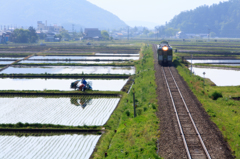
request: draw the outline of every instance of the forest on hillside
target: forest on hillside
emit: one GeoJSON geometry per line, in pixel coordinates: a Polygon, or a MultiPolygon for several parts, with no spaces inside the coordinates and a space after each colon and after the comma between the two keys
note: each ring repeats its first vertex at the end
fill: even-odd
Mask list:
{"type": "Polygon", "coordinates": [[[197,34],[203,33],[204,34],[211,32],[212,37],[213,36],[222,37],[226,37],[239,38],[240,36],[240,0],[230,0],[226,2],[221,2],[218,4],[214,4],[210,6],[205,5],[189,11],[185,11],[174,17],[165,27],[168,28],[177,29],[182,31],[186,33],[197,34]]]}

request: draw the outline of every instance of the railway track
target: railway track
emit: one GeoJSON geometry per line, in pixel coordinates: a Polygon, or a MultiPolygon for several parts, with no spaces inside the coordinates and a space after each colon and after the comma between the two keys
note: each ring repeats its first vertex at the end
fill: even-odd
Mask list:
{"type": "Polygon", "coordinates": [[[157,115],[160,120],[160,127],[159,127],[161,134],[158,140],[158,154],[163,157],[171,159],[174,158],[189,158],[200,159],[204,158],[221,159],[234,159],[230,147],[224,139],[219,129],[211,120],[209,116],[204,108],[197,98],[193,93],[184,80],[178,73],[177,69],[173,66],[165,67],[158,64],[157,49],[157,45],[153,45],[154,55],[155,60],[154,64],[157,89],[156,89],[158,97],[158,108],[157,115]]]}
{"type": "Polygon", "coordinates": [[[203,159],[208,158],[206,159],[211,159],[211,157],[205,145],[194,121],[186,103],[180,90],[175,79],[171,70],[171,67],[165,66],[167,67],[162,67],[162,71],[164,76],[169,93],[172,103],[175,115],[176,115],[178,125],[183,142],[187,155],[189,159],[195,158],[193,159],[203,159]]]}

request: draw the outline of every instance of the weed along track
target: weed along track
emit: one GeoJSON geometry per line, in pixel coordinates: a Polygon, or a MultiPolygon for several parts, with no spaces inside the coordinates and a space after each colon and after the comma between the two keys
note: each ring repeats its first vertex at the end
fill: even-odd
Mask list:
{"type": "Polygon", "coordinates": [[[155,63],[155,73],[157,86],[158,102],[159,105],[157,115],[160,120],[160,137],[158,140],[159,149],[158,153],[165,158],[211,158],[224,159],[229,158],[233,158],[230,150],[227,143],[224,140],[221,133],[217,127],[210,119],[208,115],[205,111],[201,104],[188,87],[186,83],[173,66],[160,66],[157,61],[156,45],[153,46],[154,51],[155,63]]]}
{"type": "Polygon", "coordinates": [[[174,110],[174,112],[176,115],[177,120],[180,131],[180,134],[183,140],[184,145],[187,155],[188,158],[206,158],[211,159],[211,158],[207,149],[198,130],[189,110],[187,106],[179,88],[169,67],[162,67],[163,74],[168,88],[174,110]]]}

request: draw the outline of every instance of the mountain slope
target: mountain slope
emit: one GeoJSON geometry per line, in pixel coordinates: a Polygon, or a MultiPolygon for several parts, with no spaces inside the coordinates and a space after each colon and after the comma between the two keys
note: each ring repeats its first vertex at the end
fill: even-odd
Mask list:
{"type": "Polygon", "coordinates": [[[37,21],[41,21],[45,22],[47,20],[49,24],[57,24],[61,25],[63,24],[66,26],[71,26],[71,24],[75,24],[75,26],[91,27],[106,28],[125,27],[127,25],[123,21],[113,14],[96,6],[85,0],[40,0],[36,1],[30,0],[10,0],[6,1],[1,1],[0,10],[1,19],[0,21],[0,25],[7,25],[30,26],[37,26],[37,21]]]}
{"type": "Polygon", "coordinates": [[[208,33],[208,29],[210,29],[210,32],[214,32],[217,36],[224,37],[240,37],[240,0],[231,0],[229,1],[213,5],[211,6],[202,6],[197,8],[193,10],[183,12],[176,16],[168,23],[167,27],[171,27],[177,29],[179,29],[187,33],[208,33]]]}

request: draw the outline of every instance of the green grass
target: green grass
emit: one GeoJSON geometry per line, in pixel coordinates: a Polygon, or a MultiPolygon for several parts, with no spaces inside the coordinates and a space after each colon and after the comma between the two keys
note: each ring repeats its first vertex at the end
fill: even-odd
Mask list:
{"type": "Polygon", "coordinates": [[[155,89],[156,89],[155,78],[154,63],[153,52],[151,46],[143,46],[142,53],[143,59],[135,63],[136,68],[136,72],[140,72],[135,76],[135,83],[132,88],[130,94],[124,93],[121,101],[118,107],[114,112],[109,120],[105,126],[107,131],[102,137],[99,142],[97,146],[97,150],[92,157],[97,158],[104,158],[106,152],[108,156],[106,158],[145,158],[160,158],[156,152],[157,148],[156,144],[157,138],[159,134],[158,130],[159,126],[159,120],[156,115],[157,101],[156,97],[157,97],[155,89]],[[133,117],[133,89],[136,94],[137,114],[138,114],[136,118],[133,117]]]}
{"type": "Polygon", "coordinates": [[[1,128],[8,129],[67,129],[65,130],[69,129],[73,129],[86,130],[95,129],[99,130],[103,127],[99,126],[85,126],[87,125],[81,126],[67,126],[61,125],[47,124],[35,123],[31,124],[27,123],[22,123],[20,122],[16,124],[0,124],[0,130],[1,128]]]}
{"type": "Polygon", "coordinates": [[[202,104],[207,113],[211,116],[211,120],[216,124],[223,135],[226,142],[228,142],[234,155],[238,158],[240,158],[240,101],[235,101],[230,98],[232,97],[240,97],[240,87],[237,86],[233,87],[225,87],[211,86],[211,82],[205,82],[205,87],[203,84],[203,78],[193,75],[191,76],[188,68],[183,64],[176,60],[174,62],[179,73],[182,76],[198,99],[202,104]],[[216,100],[212,100],[212,94],[215,92],[221,93],[223,97],[216,100]]]}

